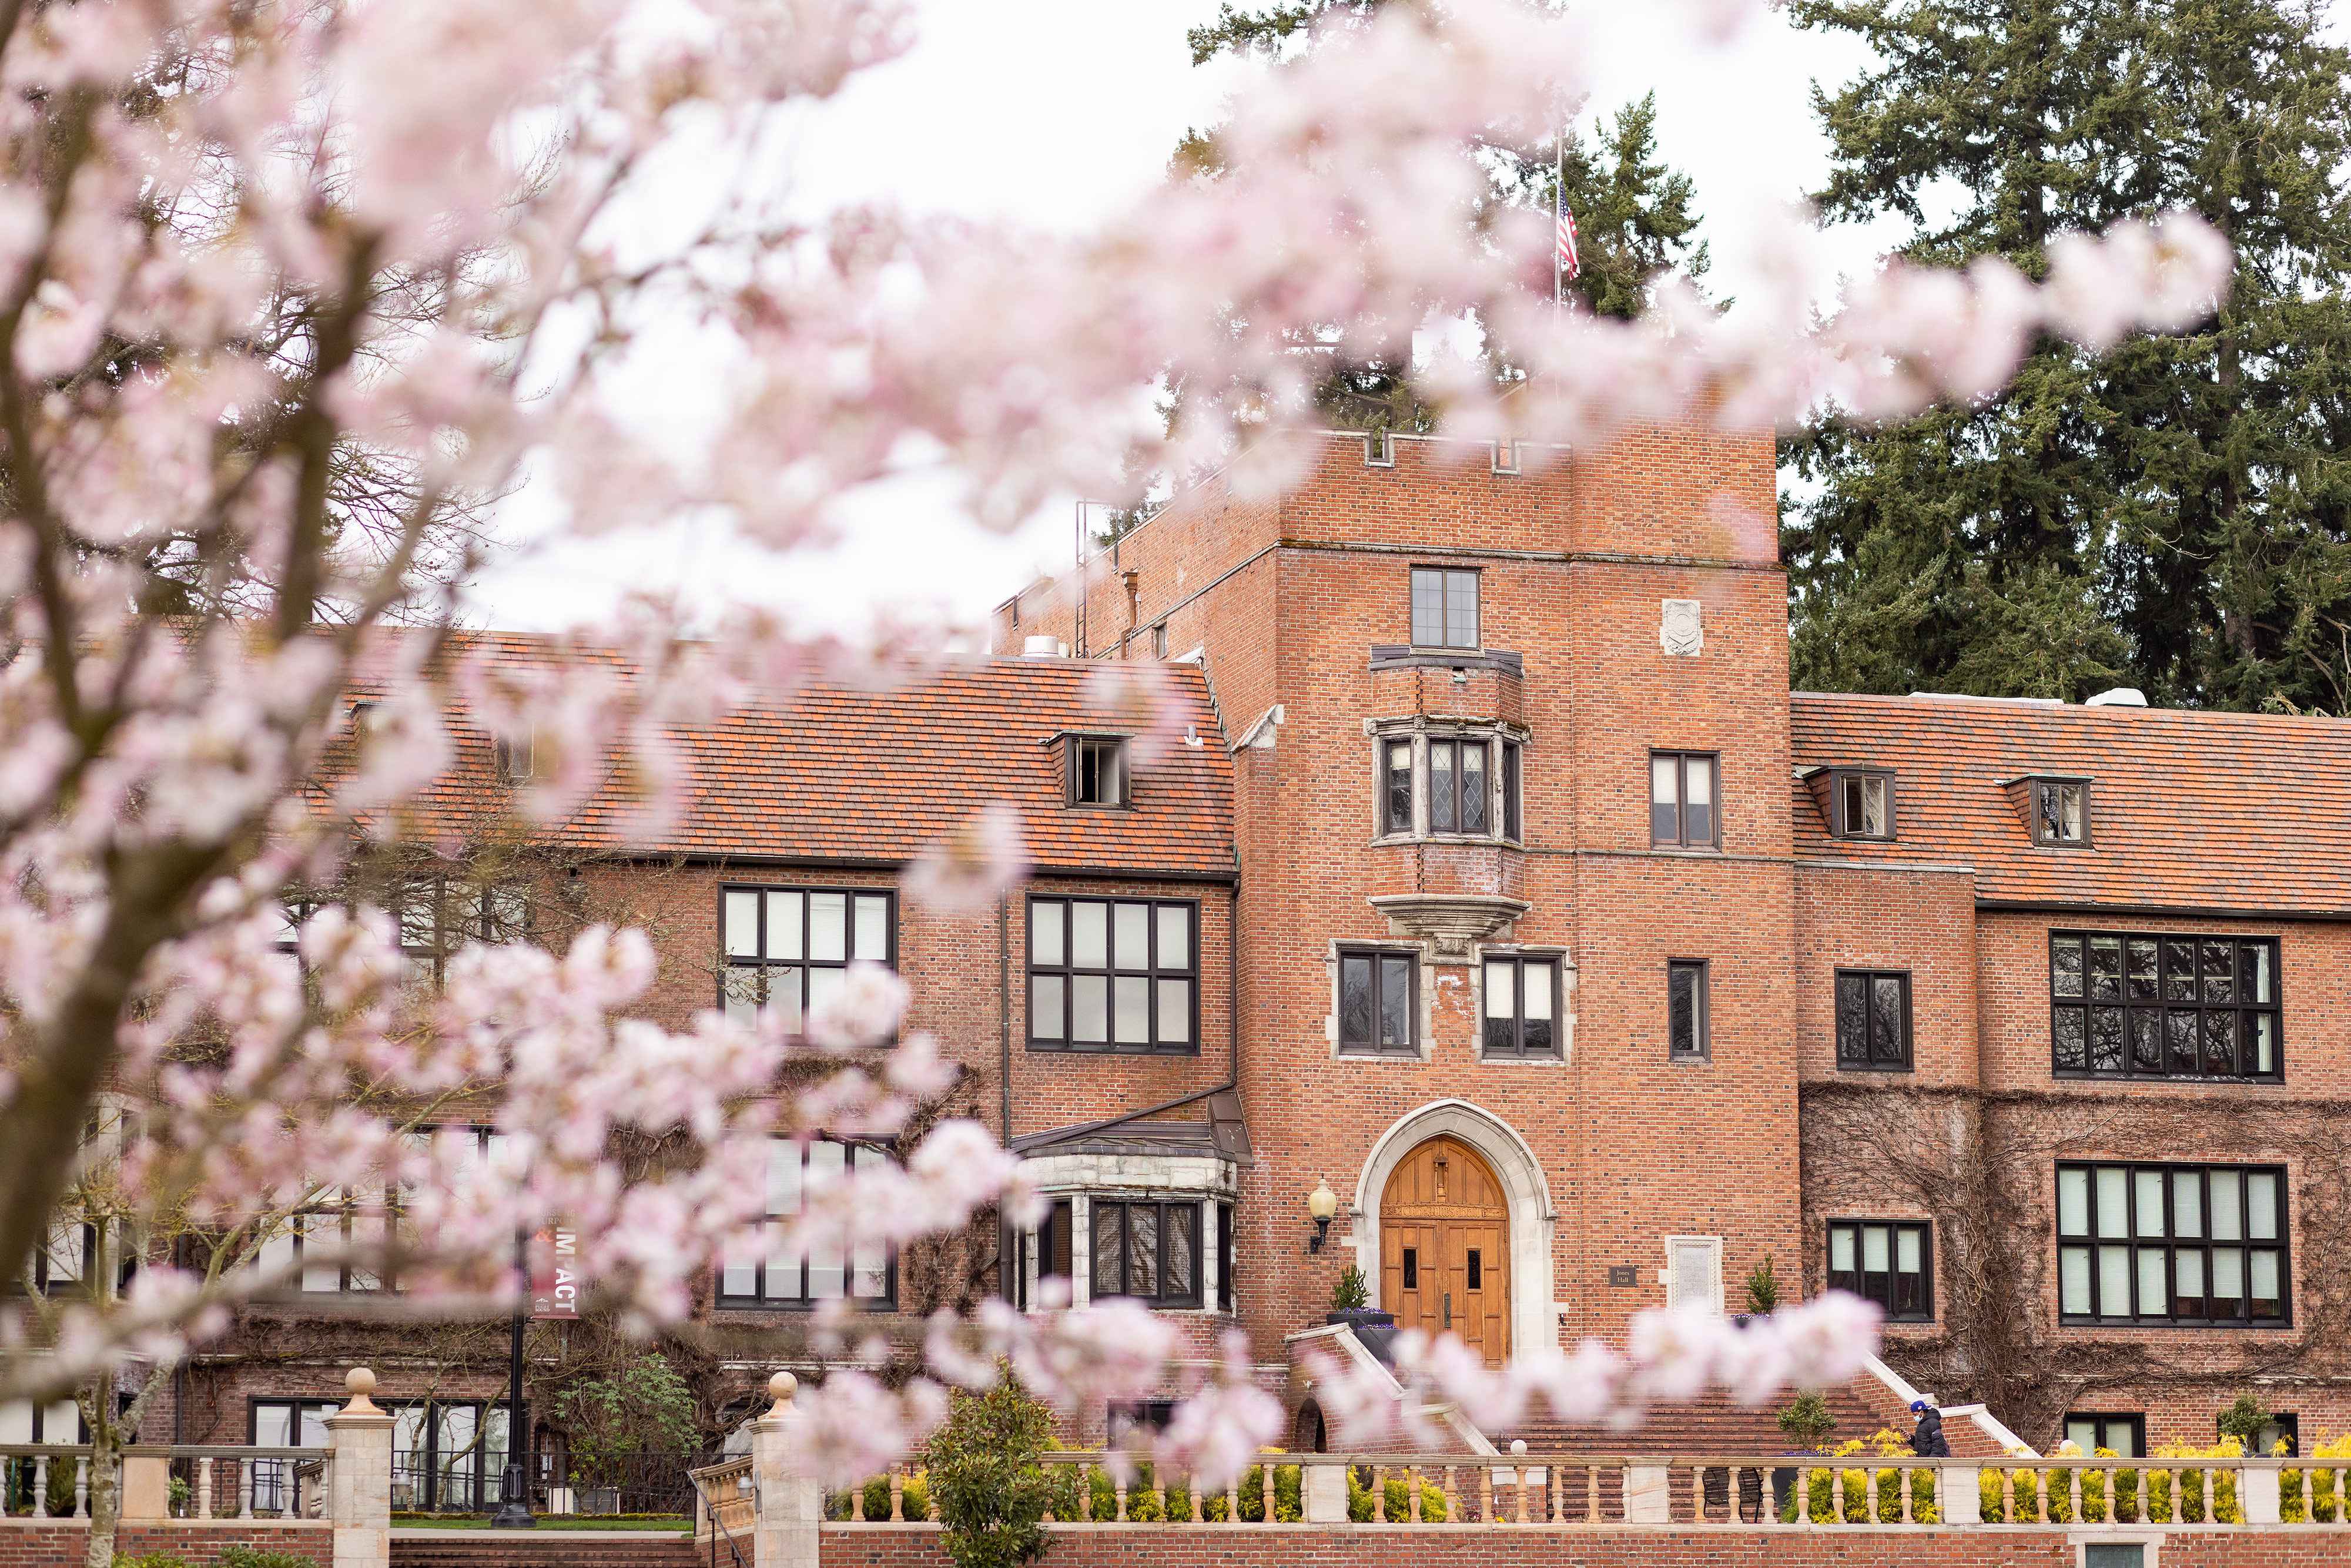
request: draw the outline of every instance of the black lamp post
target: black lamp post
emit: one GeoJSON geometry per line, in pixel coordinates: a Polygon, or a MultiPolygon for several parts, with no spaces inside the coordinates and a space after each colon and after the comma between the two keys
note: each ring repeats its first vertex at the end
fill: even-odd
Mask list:
{"type": "Polygon", "coordinates": [[[528,1485],[521,1447],[526,1438],[523,1422],[524,1338],[528,1314],[530,1281],[528,1253],[528,1233],[517,1231],[516,1255],[520,1291],[512,1322],[510,1354],[510,1395],[507,1460],[501,1479],[499,1510],[492,1521],[492,1528],[535,1528],[536,1521],[528,1507],[528,1485]]]}

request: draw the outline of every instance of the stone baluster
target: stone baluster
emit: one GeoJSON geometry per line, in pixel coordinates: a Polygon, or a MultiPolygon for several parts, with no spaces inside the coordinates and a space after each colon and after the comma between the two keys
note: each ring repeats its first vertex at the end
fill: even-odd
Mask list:
{"type": "Polygon", "coordinates": [[[89,1466],[89,1462],[88,1456],[82,1454],[75,1458],[74,1518],[88,1518],[89,1466]]]}
{"type": "Polygon", "coordinates": [[[1123,1476],[1118,1476],[1114,1480],[1116,1510],[1115,1518],[1116,1522],[1123,1522],[1127,1520],[1128,1490],[1127,1479],[1123,1476]]]}
{"type": "Polygon", "coordinates": [[[1705,1469],[1702,1465],[1693,1465],[1690,1473],[1690,1495],[1692,1509],[1692,1521],[1696,1523],[1705,1523],[1707,1519],[1703,1486],[1705,1469]]]}
{"type": "Polygon", "coordinates": [[[901,1466],[893,1463],[888,1471],[890,1502],[890,1521],[895,1523],[904,1522],[904,1473],[901,1466]]]}
{"type": "Polygon", "coordinates": [[[1409,1521],[1416,1524],[1423,1522],[1423,1508],[1419,1479],[1416,1467],[1407,1465],[1405,1476],[1409,1521]]]}
{"type": "Polygon", "coordinates": [[[1601,1469],[1596,1466],[1588,1466],[1585,1474],[1587,1523],[1597,1525],[1602,1521],[1603,1512],[1602,1508],[1601,1469]]]}
{"type": "Polygon", "coordinates": [[[1196,1474],[1186,1477],[1186,1484],[1189,1505],[1189,1518],[1195,1524],[1205,1521],[1201,1494],[1196,1474]]]}
{"type": "Polygon", "coordinates": [[[44,1454],[35,1456],[32,1500],[32,1518],[48,1518],[47,1500],[47,1478],[49,1457],[44,1454]]]}
{"type": "Polygon", "coordinates": [[[1512,1440],[1511,1448],[1516,1494],[1515,1523],[1524,1526],[1528,1521],[1528,1493],[1527,1468],[1523,1460],[1527,1447],[1523,1438],[1512,1440]]]}
{"type": "Polygon", "coordinates": [[[196,1518],[210,1519],[214,1517],[214,1459],[208,1456],[202,1456],[196,1460],[196,1518]]]}
{"type": "Polygon", "coordinates": [[[1907,1469],[1896,1466],[1896,1474],[1900,1498],[1899,1521],[1906,1525],[1914,1523],[1913,1491],[1912,1472],[1907,1469]]]}
{"type": "Polygon", "coordinates": [[[1458,1524],[1464,1522],[1457,1493],[1456,1476],[1456,1467],[1447,1464],[1445,1468],[1442,1493],[1446,1502],[1448,1523],[1458,1524]]]}
{"type": "Polygon", "coordinates": [[[1242,1521],[1238,1487],[1238,1479],[1228,1480],[1224,1496],[1226,1511],[1226,1523],[1237,1524],[1242,1521]]]}
{"type": "Polygon", "coordinates": [[[1276,1503],[1277,1472],[1275,1465],[1269,1457],[1260,1465],[1262,1522],[1269,1525],[1277,1522],[1276,1503]]]}
{"type": "Polygon", "coordinates": [[[1385,1467],[1376,1463],[1371,1467],[1371,1489],[1373,1502],[1373,1523],[1388,1523],[1384,1488],[1385,1467]]]}
{"type": "Polygon", "coordinates": [[[1497,1522],[1493,1500],[1492,1469],[1489,1465],[1481,1463],[1479,1467],[1480,1514],[1481,1523],[1490,1526],[1497,1522]]]}
{"type": "Polygon", "coordinates": [[[252,1517],[253,1493],[257,1462],[249,1456],[237,1459],[237,1518],[248,1520],[252,1517]]]}

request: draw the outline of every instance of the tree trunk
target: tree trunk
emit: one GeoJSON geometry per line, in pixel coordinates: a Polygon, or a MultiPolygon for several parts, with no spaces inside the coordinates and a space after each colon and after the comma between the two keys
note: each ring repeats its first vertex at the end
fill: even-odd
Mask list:
{"type": "Polygon", "coordinates": [[[88,1505],[89,1517],[84,1568],[111,1568],[115,1553],[122,1463],[122,1429],[110,1420],[102,1425],[93,1424],[89,1478],[88,1505]]]}

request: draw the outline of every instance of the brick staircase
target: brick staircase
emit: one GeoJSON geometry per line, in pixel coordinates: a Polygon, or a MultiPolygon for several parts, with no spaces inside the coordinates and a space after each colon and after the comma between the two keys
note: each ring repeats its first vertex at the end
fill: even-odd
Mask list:
{"type": "MultiPolygon", "coordinates": [[[[690,1535],[538,1530],[528,1531],[471,1531],[414,1535],[394,1532],[390,1542],[390,1568],[710,1568],[706,1543],[699,1547],[690,1535]]],[[[723,1543],[719,1552],[719,1568],[732,1568],[723,1543]]],[[[747,1561],[750,1543],[741,1542],[747,1561]]]]}
{"type": "MultiPolygon", "coordinates": [[[[1777,1414],[1784,1399],[1752,1409],[1740,1406],[1729,1394],[1716,1389],[1687,1404],[1653,1406],[1644,1425],[1621,1433],[1601,1426],[1572,1426],[1546,1420],[1530,1420],[1509,1431],[1487,1434],[1506,1453],[1513,1437],[1524,1437],[1531,1451],[1571,1452],[1595,1455],[1638,1454],[1699,1456],[1779,1455],[1792,1445],[1777,1427],[1777,1414]]],[[[1833,1443],[1857,1437],[1866,1439],[1886,1427],[1907,1436],[1911,1423],[1891,1412],[1892,1398],[1872,1382],[1867,1388],[1849,1385],[1823,1393],[1837,1425],[1829,1439],[1833,1443]]],[[[1946,1424],[1957,1456],[1969,1452],[1959,1445],[1962,1427],[1972,1436],[1973,1427],[1962,1420],[1946,1424]]]]}

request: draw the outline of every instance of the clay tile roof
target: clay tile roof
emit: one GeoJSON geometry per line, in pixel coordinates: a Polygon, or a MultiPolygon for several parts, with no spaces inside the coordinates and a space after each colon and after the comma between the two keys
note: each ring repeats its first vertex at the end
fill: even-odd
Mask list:
{"type": "MultiPolygon", "coordinates": [[[[1134,733],[1137,721],[1089,703],[1085,687],[1100,665],[1070,661],[1002,659],[948,670],[880,691],[817,684],[773,700],[754,700],[715,727],[670,731],[691,770],[690,800],[678,822],[652,844],[624,840],[628,804],[615,793],[594,798],[554,836],[582,847],[701,855],[904,862],[992,800],[1019,810],[1029,855],[1038,871],[1088,870],[1218,877],[1234,875],[1231,764],[1202,670],[1191,664],[1166,665],[1178,711],[1174,741],[1157,758],[1133,766],[1130,809],[1066,808],[1059,735],[1134,733]],[[1187,724],[1201,744],[1184,743],[1187,724]]],[[[468,723],[461,700],[451,718],[457,763],[424,793],[422,814],[447,831],[486,818],[495,784],[489,737],[468,723]]],[[[505,663],[545,662],[559,656],[549,639],[473,632],[461,640],[505,663]]],[[[611,660],[626,680],[627,663],[615,653],[590,652],[611,660]]]]}
{"type": "Polygon", "coordinates": [[[1793,819],[1798,855],[1865,862],[1930,862],[1972,865],[1979,902],[2351,914],[2351,722],[2167,709],[2042,705],[1934,696],[1888,697],[1796,693],[1792,697],[1792,753],[1796,768],[1872,766],[1897,770],[1896,841],[1834,840],[1808,785],[1796,780],[1793,819]],[[2037,847],[2007,783],[2034,774],[2093,779],[2090,848],[2037,847]]]}

